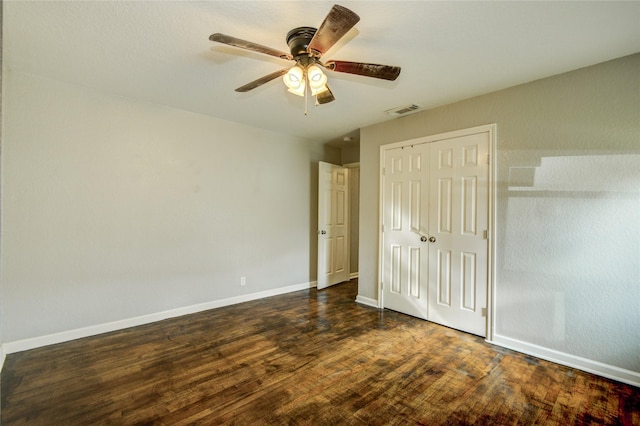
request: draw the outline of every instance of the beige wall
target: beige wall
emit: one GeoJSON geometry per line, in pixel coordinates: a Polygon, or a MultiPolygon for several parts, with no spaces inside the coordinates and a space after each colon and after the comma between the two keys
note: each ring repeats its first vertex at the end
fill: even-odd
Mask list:
{"type": "Polygon", "coordinates": [[[530,83],[361,129],[361,171],[359,281],[359,296],[374,299],[378,298],[378,232],[379,152],[380,145],[497,122],[497,178],[495,311],[496,337],[504,344],[574,360],[581,358],[624,370],[623,374],[640,384],[640,204],[640,54],[631,56],[530,83]]]}
{"type": "MultiPolygon", "coordinates": [[[[2,168],[1,164],[2,150],[2,73],[3,67],[2,67],[3,27],[3,9],[4,5],[0,1],[0,206],[1,206],[2,193],[1,188],[1,176],[2,168]]],[[[2,290],[3,286],[1,278],[0,281],[0,370],[4,361],[4,349],[2,345],[4,340],[2,331],[3,327],[2,312],[2,290]]],[[[0,241],[1,241],[2,229],[1,221],[2,212],[0,207],[0,241]]],[[[2,248],[0,243],[0,260],[1,258],[2,248]]],[[[0,277],[1,275],[1,270],[2,266],[0,262],[0,277]]]]}
{"type": "Polygon", "coordinates": [[[359,162],[360,154],[360,149],[359,144],[351,143],[345,145],[342,149],[342,159],[341,164],[348,164],[355,163],[359,162]]]}
{"type": "Polygon", "coordinates": [[[357,275],[358,271],[359,243],[359,199],[360,177],[360,171],[359,166],[349,167],[349,198],[350,202],[349,206],[350,224],[349,236],[350,240],[350,257],[349,261],[350,269],[350,275],[357,275]]]}
{"type": "Polygon", "coordinates": [[[170,108],[98,93],[78,86],[22,74],[5,74],[4,141],[2,163],[2,236],[3,330],[5,344],[147,315],[174,309],[316,281],[317,161],[340,161],[340,152],[309,141],[170,108]],[[240,287],[240,277],[246,277],[246,286],[240,287]]]}

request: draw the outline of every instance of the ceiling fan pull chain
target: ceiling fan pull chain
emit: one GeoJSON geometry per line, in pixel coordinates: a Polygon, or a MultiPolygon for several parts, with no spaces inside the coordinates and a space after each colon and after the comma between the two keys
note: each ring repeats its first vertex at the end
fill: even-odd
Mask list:
{"type": "MultiPolygon", "coordinates": [[[[308,109],[307,111],[308,103],[308,93],[310,89],[309,90],[308,84],[305,84],[305,88],[304,105],[305,106],[304,111],[305,116],[308,115],[308,109]]],[[[305,81],[307,80],[306,71],[305,69],[305,73],[304,77],[305,81]]]]}

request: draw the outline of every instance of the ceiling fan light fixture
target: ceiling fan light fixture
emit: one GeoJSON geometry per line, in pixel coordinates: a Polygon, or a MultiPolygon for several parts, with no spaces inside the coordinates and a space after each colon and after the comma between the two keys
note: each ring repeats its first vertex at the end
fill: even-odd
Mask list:
{"type": "Polygon", "coordinates": [[[288,88],[289,92],[293,93],[299,96],[304,96],[305,90],[305,74],[303,70],[298,64],[290,69],[283,77],[283,81],[288,88]]]}
{"type": "Polygon", "coordinates": [[[296,88],[289,88],[288,90],[289,92],[301,97],[304,97],[305,93],[305,86],[306,86],[304,82],[303,82],[296,88]]]}
{"type": "Polygon", "coordinates": [[[327,83],[327,77],[322,71],[319,66],[313,64],[308,67],[307,72],[307,80],[308,80],[312,95],[315,96],[319,93],[321,93],[328,90],[326,83],[327,83]]]}

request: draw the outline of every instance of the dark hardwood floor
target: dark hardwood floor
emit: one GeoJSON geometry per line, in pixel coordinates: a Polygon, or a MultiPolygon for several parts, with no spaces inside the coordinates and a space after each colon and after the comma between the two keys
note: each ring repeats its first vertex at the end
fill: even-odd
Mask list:
{"type": "Polygon", "coordinates": [[[390,311],[380,311],[354,303],[357,284],[353,281],[321,291],[313,289],[222,308],[121,331],[9,355],[1,376],[1,425],[177,425],[256,424],[293,425],[463,425],[467,424],[640,425],[640,389],[489,345],[483,339],[390,311]]]}

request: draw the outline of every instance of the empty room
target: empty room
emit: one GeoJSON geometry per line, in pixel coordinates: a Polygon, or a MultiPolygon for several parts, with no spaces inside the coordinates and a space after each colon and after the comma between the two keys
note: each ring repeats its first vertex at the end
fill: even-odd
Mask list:
{"type": "Polygon", "coordinates": [[[287,1],[5,1],[1,2],[2,50],[0,161],[0,419],[3,425],[156,425],[229,424],[371,425],[640,424],[640,2],[287,1]]]}

